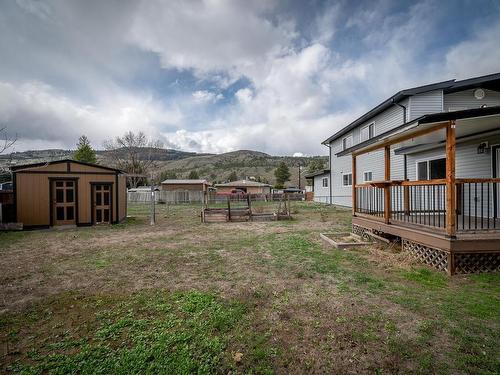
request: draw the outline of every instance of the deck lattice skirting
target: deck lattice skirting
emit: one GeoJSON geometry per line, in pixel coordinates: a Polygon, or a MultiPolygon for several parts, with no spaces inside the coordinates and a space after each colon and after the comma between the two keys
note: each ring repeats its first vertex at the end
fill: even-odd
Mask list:
{"type": "Polygon", "coordinates": [[[423,245],[422,244],[405,239],[402,239],[402,250],[408,252],[412,257],[421,262],[442,271],[448,272],[449,268],[448,261],[448,253],[444,251],[434,248],[423,245]]]}
{"type": "Polygon", "coordinates": [[[363,239],[364,240],[370,240],[370,236],[367,233],[368,229],[365,228],[354,224],[352,226],[352,233],[357,235],[363,239]]]}
{"type": "Polygon", "coordinates": [[[500,253],[456,253],[453,255],[455,264],[455,273],[467,273],[490,272],[496,272],[500,271],[500,253]]]}

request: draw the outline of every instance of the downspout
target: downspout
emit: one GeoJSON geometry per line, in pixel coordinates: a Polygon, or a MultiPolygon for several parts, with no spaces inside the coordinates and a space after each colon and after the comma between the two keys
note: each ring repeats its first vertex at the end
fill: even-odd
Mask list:
{"type": "MultiPolygon", "coordinates": [[[[403,123],[404,125],[407,121],[407,108],[403,105],[393,99],[392,98],[392,103],[402,108],[403,110],[403,123]]],[[[407,180],[407,156],[408,155],[404,154],[404,180],[407,180]]]]}
{"type": "Polygon", "coordinates": [[[332,203],[333,189],[332,166],[332,154],[331,143],[329,143],[327,147],[329,148],[329,170],[330,168],[329,177],[329,189],[330,193],[329,202],[330,206],[332,203]]]}

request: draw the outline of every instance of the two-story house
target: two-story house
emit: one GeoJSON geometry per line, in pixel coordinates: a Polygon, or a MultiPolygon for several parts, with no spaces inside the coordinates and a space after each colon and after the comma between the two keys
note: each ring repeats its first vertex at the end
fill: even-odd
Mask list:
{"type": "Polygon", "coordinates": [[[477,261],[480,252],[491,258],[483,268],[491,270],[499,268],[500,210],[500,73],[460,81],[452,80],[400,91],[322,142],[330,149],[330,201],[335,204],[353,208],[353,230],[358,232],[373,231],[402,238],[403,248],[417,249],[426,262],[440,263],[438,268],[446,269],[451,273],[468,271],[462,260],[473,256],[477,261]],[[452,255],[461,248],[461,255],[452,255]],[[411,229],[416,232],[410,236],[411,229]]]}

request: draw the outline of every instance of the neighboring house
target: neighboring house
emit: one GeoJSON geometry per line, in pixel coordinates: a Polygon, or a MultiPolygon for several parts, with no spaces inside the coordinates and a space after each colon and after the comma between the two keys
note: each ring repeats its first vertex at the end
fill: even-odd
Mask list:
{"type": "Polygon", "coordinates": [[[305,178],[312,181],[312,185],[311,185],[314,196],[313,200],[316,202],[325,203],[331,203],[330,188],[330,170],[328,169],[323,170],[308,174],[305,175],[305,178]]]}
{"type": "Polygon", "coordinates": [[[23,224],[25,228],[42,228],[46,227],[72,225],[81,226],[106,223],[117,223],[126,218],[127,205],[126,182],[126,175],[120,170],[99,165],[70,160],[60,160],[43,163],[39,163],[12,167],[15,214],[14,220],[23,224]]]}
{"type": "Polygon", "coordinates": [[[254,181],[244,180],[240,180],[221,184],[216,184],[217,193],[226,194],[230,194],[234,192],[232,191],[238,190],[244,192],[248,194],[271,194],[271,185],[254,181]]]}
{"type": "Polygon", "coordinates": [[[167,191],[199,191],[204,192],[208,191],[209,185],[208,181],[203,179],[187,179],[183,180],[179,179],[168,179],[161,182],[161,186],[162,190],[167,191]]]}
{"type": "Polygon", "coordinates": [[[452,80],[400,91],[323,142],[330,148],[331,203],[353,207],[353,231],[361,235],[372,232],[401,238],[403,247],[424,262],[449,272],[496,271],[500,269],[500,73],[459,81],[452,80]]]}

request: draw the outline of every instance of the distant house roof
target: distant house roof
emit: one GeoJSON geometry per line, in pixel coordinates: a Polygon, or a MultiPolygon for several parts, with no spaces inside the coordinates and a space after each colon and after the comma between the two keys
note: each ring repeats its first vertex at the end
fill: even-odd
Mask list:
{"type": "Polygon", "coordinates": [[[315,172],[309,173],[305,175],[305,178],[314,178],[314,177],[330,173],[330,169],[323,169],[325,170],[320,170],[315,172]]]}
{"type": "Polygon", "coordinates": [[[234,181],[226,183],[217,184],[214,186],[219,187],[270,187],[271,185],[255,181],[243,180],[237,180],[239,181],[234,181]]]}
{"type": "Polygon", "coordinates": [[[396,103],[397,103],[406,98],[414,95],[436,90],[442,90],[446,93],[451,93],[463,90],[480,87],[496,91],[500,91],[500,73],[487,75],[458,81],[454,80],[450,80],[432,84],[416,87],[399,91],[395,94],[346,126],[321,143],[327,145],[334,140],[344,135],[359,125],[367,121],[396,103]]]}
{"type": "Polygon", "coordinates": [[[207,185],[209,184],[207,180],[203,179],[167,179],[161,182],[161,184],[166,184],[164,185],[173,184],[203,184],[207,185]]]}
{"type": "MultiPolygon", "coordinates": [[[[14,172],[23,169],[33,168],[40,167],[47,165],[51,165],[71,162],[72,163],[94,167],[112,171],[120,173],[127,173],[118,169],[112,168],[97,164],[78,161],[70,159],[62,159],[60,160],[51,161],[28,164],[11,166],[10,169],[14,172]]],[[[78,173],[77,171],[73,173],[78,173]]]]}

